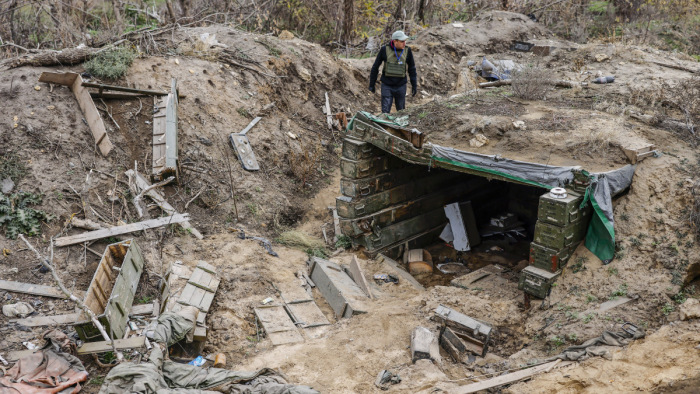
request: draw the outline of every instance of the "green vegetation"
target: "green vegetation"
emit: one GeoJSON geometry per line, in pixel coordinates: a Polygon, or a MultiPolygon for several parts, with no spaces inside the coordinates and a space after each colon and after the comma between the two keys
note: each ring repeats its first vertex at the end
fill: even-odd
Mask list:
{"type": "Polygon", "coordinates": [[[582,256],[578,256],[575,262],[572,266],[572,272],[575,273],[586,270],[586,265],[584,264],[588,261],[586,257],[582,256]]]}
{"type": "Polygon", "coordinates": [[[667,316],[675,310],[675,308],[673,304],[667,303],[662,306],[661,310],[664,315],[667,316]]]}
{"type": "Polygon", "coordinates": [[[625,282],[618,287],[618,289],[612,292],[609,298],[609,300],[613,300],[619,297],[623,297],[627,295],[628,293],[628,286],[625,282]]]}
{"type": "Polygon", "coordinates": [[[335,244],[336,248],[349,249],[352,245],[351,241],[349,237],[345,235],[339,235],[337,240],[335,244]]]}
{"type": "Polygon", "coordinates": [[[5,234],[8,239],[16,239],[20,233],[32,236],[37,235],[41,233],[41,221],[47,222],[53,220],[54,216],[43,211],[30,208],[31,205],[37,205],[42,203],[42,195],[26,192],[20,192],[9,195],[0,194],[0,226],[5,226],[5,234]]]}
{"type": "Polygon", "coordinates": [[[84,64],[85,70],[92,75],[96,77],[114,80],[124,76],[137,56],[135,52],[129,48],[123,47],[115,49],[101,52],[94,56],[84,64]]]}

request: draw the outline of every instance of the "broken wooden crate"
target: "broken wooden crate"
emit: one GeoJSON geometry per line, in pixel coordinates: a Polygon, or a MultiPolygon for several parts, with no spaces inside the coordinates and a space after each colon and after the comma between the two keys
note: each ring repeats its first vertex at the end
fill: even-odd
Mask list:
{"type": "Polygon", "coordinates": [[[338,318],[348,318],[354,315],[365,313],[369,310],[367,303],[368,297],[353,279],[346,273],[342,267],[334,262],[315,257],[311,257],[311,262],[310,275],[311,279],[329,304],[338,318]]]}
{"type": "MultiPolygon", "coordinates": [[[[84,303],[97,317],[111,339],[121,338],[124,336],[129,315],[137,288],[144,266],[144,260],[140,249],[133,239],[107,245],[86,294],[84,303]]],[[[85,342],[104,339],[99,331],[88,317],[83,315],[85,319],[75,324],[75,329],[81,339],[85,342]]]]}
{"type": "Polygon", "coordinates": [[[440,341],[448,353],[460,355],[459,362],[464,358],[462,356],[466,351],[482,357],[486,355],[488,344],[492,330],[492,326],[439,304],[435,312],[435,316],[443,324],[440,341]]]}
{"type": "Polygon", "coordinates": [[[198,315],[194,333],[194,340],[200,342],[205,341],[207,336],[207,330],[205,326],[206,319],[206,315],[209,311],[214,298],[219,286],[220,282],[216,268],[210,264],[204,261],[199,261],[181,292],[176,302],[172,303],[171,311],[177,312],[185,306],[195,306],[200,312],[198,315]]]}
{"type": "Polygon", "coordinates": [[[178,162],[178,139],[177,135],[178,127],[178,102],[177,81],[173,78],[171,82],[171,92],[167,95],[154,97],[153,131],[152,142],[152,172],[151,177],[153,182],[159,182],[171,176],[175,177],[177,183],[179,179],[178,162]]]}

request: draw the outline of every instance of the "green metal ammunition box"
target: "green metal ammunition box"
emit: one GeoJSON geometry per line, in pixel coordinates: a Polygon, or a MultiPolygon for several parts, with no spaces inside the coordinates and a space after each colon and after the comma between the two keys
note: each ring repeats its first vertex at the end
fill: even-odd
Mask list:
{"type": "Polygon", "coordinates": [[[569,192],[566,198],[553,198],[549,192],[541,196],[539,200],[538,219],[544,222],[560,226],[565,226],[579,221],[590,216],[590,206],[588,205],[582,209],[580,207],[583,197],[577,193],[569,192]]]}
{"type": "Polygon", "coordinates": [[[345,196],[353,198],[362,197],[385,191],[397,186],[440,172],[441,170],[431,170],[427,167],[412,165],[371,177],[359,179],[341,178],[341,193],[345,196]]]}
{"type": "Polygon", "coordinates": [[[456,186],[433,193],[415,200],[388,207],[370,215],[354,219],[347,219],[341,218],[340,223],[340,227],[343,234],[351,237],[375,231],[376,228],[382,228],[394,223],[402,221],[421,214],[421,213],[428,212],[453,202],[457,201],[464,195],[470,191],[480,186],[479,181],[472,184],[461,183],[456,186]]]}
{"type": "Polygon", "coordinates": [[[336,197],[336,204],[338,215],[343,218],[349,219],[353,219],[369,215],[396,204],[414,199],[436,190],[450,186],[454,181],[455,177],[460,175],[457,173],[443,172],[429,177],[420,179],[391,189],[386,191],[355,200],[345,196],[336,197]]]}
{"type": "Polygon", "coordinates": [[[370,143],[350,138],[346,138],[343,140],[342,151],[342,157],[352,160],[358,160],[367,159],[376,156],[380,156],[384,154],[383,151],[375,147],[370,143]]]}
{"type": "Polygon", "coordinates": [[[378,235],[374,233],[354,238],[351,238],[352,244],[364,246],[370,252],[378,250],[392,245],[437,227],[444,226],[447,222],[444,209],[441,207],[430,212],[393,224],[381,229],[378,235]]]}
{"type": "Polygon", "coordinates": [[[538,220],[535,227],[534,242],[545,247],[556,250],[562,250],[574,244],[579,242],[585,237],[588,221],[584,220],[573,223],[563,227],[555,225],[538,220]]]}
{"type": "Polygon", "coordinates": [[[430,163],[431,159],[430,149],[426,149],[422,147],[425,136],[424,134],[413,134],[411,131],[402,129],[400,130],[389,127],[384,128],[358,114],[353,122],[352,127],[347,131],[347,136],[367,142],[385,151],[401,157],[405,160],[418,164],[426,164],[430,163]]]}
{"type": "Polygon", "coordinates": [[[539,268],[552,272],[555,272],[564,267],[575,250],[579,243],[575,243],[561,250],[556,250],[539,245],[532,241],[530,248],[530,265],[539,268]]]}
{"type": "Polygon", "coordinates": [[[521,275],[519,280],[518,289],[522,290],[527,293],[541,299],[545,298],[549,293],[552,285],[561,273],[561,269],[553,273],[533,266],[529,266],[521,271],[521,275]]]}
{"type": "Polygon", "coordinates": [[[369,177],[386,171],[391,168],[392,159],[388,156],[384,155],[385,156],[377,156],[366,159],[356,160],[352,160],[345,158],[341,158],[340,163],[340,172],[343,177],[355,179],[369,177]]]}

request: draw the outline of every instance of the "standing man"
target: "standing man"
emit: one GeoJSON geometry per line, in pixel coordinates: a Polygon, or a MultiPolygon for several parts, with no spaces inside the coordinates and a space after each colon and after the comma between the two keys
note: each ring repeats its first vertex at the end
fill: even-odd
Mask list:
{"type": "Polygon", "coordinates": [[[409,37],[405,35],[403,31],[397,31],[392,34],[392,39],[389,45],[383,46],[380,50],[371,69],[369,90],[373,93],[375,92],[375,86],[380,66],[383,61],[384,65],[381,78],[381,101],[382,113],[390,113],[393,101],[395,102],[397,111],[404,110],[407,85],[407,73],[410,78],[412,87],[412,96],[415,96],[417,91],[417,78],[416,69],[412,52],[410,48],[406,46],[406,41],[409,37]]]}

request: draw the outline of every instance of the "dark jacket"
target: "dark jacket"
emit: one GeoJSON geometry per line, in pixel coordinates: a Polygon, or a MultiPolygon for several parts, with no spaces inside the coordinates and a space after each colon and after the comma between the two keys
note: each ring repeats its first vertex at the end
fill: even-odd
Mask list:
{"type": "MultiPolygon", "coordinates": [[[[376,58],[371,70],[369,87],[374,87],[376,83],[381,64],[387,60],[386,53],[386,46],[382,46],[376,58]]],[[[407,51],[406,60],[408,68],[408,75],[411,81],[411,85],[415,88],[417,87],[417,74],[413,55],[410,47],[406,46],[405,49],[407,51]]],[[[384,75],[383,70],[382,73],[381,82],[386,85],[394,87],[399,87],[404,85],[408,82],[406,77],[388,77],[384,75]]],[[[390,47],[393,48],[393,42],[390,42],[390,47]]]]}

